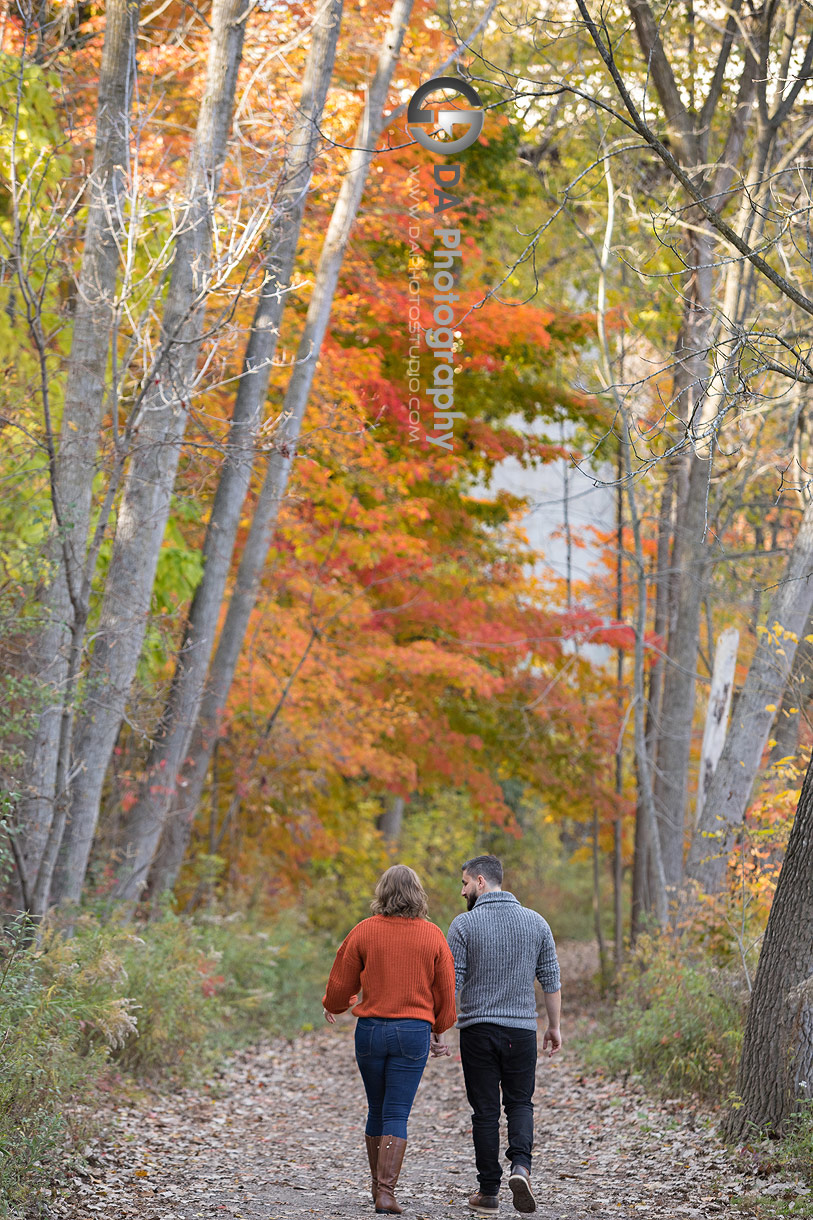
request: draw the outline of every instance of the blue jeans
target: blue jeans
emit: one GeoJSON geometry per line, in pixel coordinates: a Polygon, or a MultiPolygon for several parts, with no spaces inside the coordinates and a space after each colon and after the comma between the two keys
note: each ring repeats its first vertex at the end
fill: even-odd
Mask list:
{"type": "Polygon", "coordinates": [[[356,1058],[367,1096],[368,1115],[365,1133],[370,1136],[392,1135],[406,1140],[408,1117],[429,1055],[431,1022],[418,1019],[359,1017],[354,1037],[356,1058]]]}

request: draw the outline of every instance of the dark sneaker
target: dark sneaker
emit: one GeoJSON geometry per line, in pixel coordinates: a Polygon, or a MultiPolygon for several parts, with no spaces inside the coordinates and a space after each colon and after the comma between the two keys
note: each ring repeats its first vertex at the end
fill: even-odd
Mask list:
{"type": "Polygon", "coordinates": [[[473,1194],[469,1197],[468,1204],[469,1209],[476,1214],[489,1216],[495,1214],[499,1208],[499,1197],[484,1194],[478,1191],[473,1194]]]}
{"type": "Polygon", "coordinates": [[[509,1186],[511,1190],[515,1209],[521,1213],[533,1213],[536,1209],[536,1202],[531,1188],[529,1171],[526,1167],[519,1165],[513,1165],[509,1179],[509,1186]]]}

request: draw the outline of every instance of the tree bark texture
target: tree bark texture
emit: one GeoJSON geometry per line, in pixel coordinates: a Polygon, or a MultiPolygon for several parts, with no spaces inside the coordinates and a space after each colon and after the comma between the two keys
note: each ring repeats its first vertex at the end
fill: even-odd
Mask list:
{"type": "MultiPolygon", "coordinates": [[[[322,344],[327,329],[341,266],[384,120],[383,110],[412,8],[412,0],[394,0],[389,25],[349,162],[323,245],[313,291],[293,371],[284,400],[281,421],[273,436],[273,447],[238,570],[226,618],[213,659],[190,752],[190,763],[181,776],[185,814],[168,820],[170,836],[162,866],[165,887],[174,884],[191,834],[191,821],[201,797],[213,745],[232,682],[277,521],[279,506],[285,493],[322,344]]],[[[150,836],[141,835],[117,894],[126,901],[135,901],[143,888],[157,843],[154,826],[150,836]]]]}
{"type": "MultiPolygon", "coordinates": [[[[685,495],[678,497],[672,563],[677,579],[674,626],[670,632],[663,695],[664,716],[660,727],[655,796],[667,884],[674,894],[682,881],[686,808],[695,698],[695,679],[708,532],[707,509],[711,458],[709,424],[727,404],[727,388],[723,380],[709,393],[714,366],[712,356],[714,344],[713,275],[715,239],[709,222],[697,211],[686,237],[684,259],[689,275],[686,286],[684,319],[675,355],[677,413],[685,423],[689,450],[685,495]]],[[[746,49],[737,100],[715,171],[708,173],[709,142],[725,69],[737,29],[731,17],[723,33],[718,61],[699,115],[687,110],[662,41],[662,30],[647,0],[627,0],[639,42],[681,164],[701,176],[716,207],[731,185],[743,147],[754,95],[758,65],[746,49]]]]}
{"type": "MultiPolygon", "coordinates": [[[[277,213],[264,238],[268,251],[262,267],[262,283],[237,391],[225,457],[205,538],[203,575],[191,605],[167,705],[147,761],[147,776],[128,820],[134,837],[143,833],[151,841],[165,830],[170,809],[178,793],[178,776],[192,737],[208,670],[243,507],[249,487],[257,434],[265,408],[269,378],[293,271],[298,239],[319,142],[319,129],[332,72],[342,16],[342,0],[333,0],[320,9],[314,28],[301,97],[282,172],[277,213]]],[[[151,890],[160,894],[168,887],[173,833],[170,827],[153,863],[150,879],[151,890]]],[[[173,817],[183,817],[183,799],[173,817]]]]}
{"type": "Polygon", "coordinates": [[[751,997],[737,1086],[740,1104],[727,1115],[726,1135],[737,1140],[756,1130],[780,1135],[802,1102],[808,1101],[813,1090],[813,760],[807,770],[768,922],[751,997]]]}
{"type": "Polygon", "coordinates": [[[85,565],[92,500],[92,478],[106,393],[106,373],[120,259],[118,240],[124,226],[130,162],[130,117],[137,67],[135,51],[140,7],[137,0],[112,0],[106,7],[105,33],[99,79],[94,160],[87,191],[87,217],[81,265],[76,287],[71,349],[68,360],[60,435],[52,481],[53,535],[49,543],[55,578],[45,591],[42,628],[32,650],[31,673],[45,685],[47,702],[27,753],[23,797],[19,809],[21,857],[31,893],[48,888],[40,872],[57,802],[65,797],[57,788],[57,769],[66,716],[72,717],[74,685],[68,678],[77,674],[89,598],[89,580],[85,565]]]}
{"type": "Polygon", "coordinates": [[[200,109],[185,188],[186,202],[179,224],[161,329],[160,350],[139,408],[131,458],[118,511],[116,531],[97,633],[86,682],[86,701],[75,733],[74,754],[80,769],[72,788],[69,815],[60,863],[59,895],[64,899],[80,893],[98,815],[103,781],[123,716],[143,643],[158,558],[169,512],[173,485],[196,376],[210,266],[213,213],[222,165],[225,158],[245,30],[248,0],[214,0],[205,96],[200,109]]]}
{"type": "Polygon", "coordinates": [[[789,560],[785,576],[774,597],[767,619],[767,629],[762,632],[744,685],[739,697],[720,760],[712,778],[701,817],[692,842],[686,871],[705,893],[717,893],[724,887],[727,862],[736,829],[742,824],[755,777],[759,769],[777,707],[781,701],[798,643],[813,606],[813,505],[812,501],[806,508],[789,560]]]}

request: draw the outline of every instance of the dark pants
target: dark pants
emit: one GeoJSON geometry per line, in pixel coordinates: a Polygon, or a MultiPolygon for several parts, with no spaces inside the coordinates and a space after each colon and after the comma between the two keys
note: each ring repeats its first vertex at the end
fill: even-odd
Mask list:
{"type": "Polygon", "coordinates": [[[500,1087],[508,1128],[508,1161],[530,1168],[533,1137],[533,1101],[537,1047],[537,1031],[479,1022],[460,1029],[460,1050],[467,1096],[472,1109],[472,1132],[480,1191],[487,1195],[498,1195],[502,1174],[499,1153],[500,1087]]]}
{"type": "Polygon", "coordinates": [[[427,1021],[416,1019],[380,1018],[358,1018],[355,1034],[356,1058],[366,1092],[368,1104],[367,1135],[376,1136],[385,1134],[407,1139],[407,1122],[429,1053],[431,1024],[427,1021]]]}

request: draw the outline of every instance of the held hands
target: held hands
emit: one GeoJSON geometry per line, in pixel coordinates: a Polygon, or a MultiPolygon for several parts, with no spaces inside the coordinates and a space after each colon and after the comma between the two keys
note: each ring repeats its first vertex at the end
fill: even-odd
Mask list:
{"type": "Polygon", "coordinates": [[[433,1032],[430,1035],[430,1056],[435,1057],[447,1056],[451,1055],[451,1049],[442,1039],[442,1035],[438,1035],[433,1032]]]}
{"type": "Polygon", "coordinates": [[[542,1044],[543,1054],[546,1049],[549,1058],[561,1049],[562,1041],[561,1033],[558,1027],[556,1028],[549,1026],[544,1035],[542,1044]]]}

